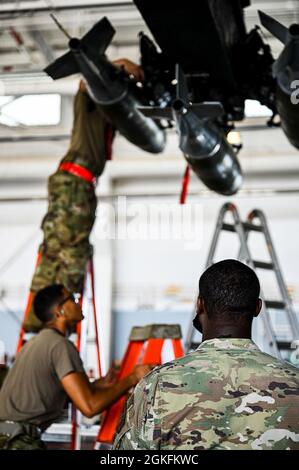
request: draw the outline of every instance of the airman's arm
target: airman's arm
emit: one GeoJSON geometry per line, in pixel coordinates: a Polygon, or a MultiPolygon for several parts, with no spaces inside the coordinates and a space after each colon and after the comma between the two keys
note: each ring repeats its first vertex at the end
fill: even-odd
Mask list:
{"type": "Polygon", "coordinates": [[[79,372],[74,372],[69,374],[62,378],[61,382],[66,393],[77,408],[87,417],[92,417],[106,409],[129,390],[139,382],[139,380],[151,370],[151,366],[142,365],[135,368],[133,372],[123,379],[120,380],[110,387],[101,389],[96,388],[90,383],[86,374],[79,372]]]}

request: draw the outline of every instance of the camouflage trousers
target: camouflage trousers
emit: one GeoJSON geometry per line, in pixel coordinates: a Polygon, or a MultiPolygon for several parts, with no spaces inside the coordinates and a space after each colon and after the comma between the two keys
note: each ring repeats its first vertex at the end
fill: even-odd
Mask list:
{"type": "Polygon", "coordinates": [[[4,422],[0,422],[0,450],[47,450],[45,443],[40,439],[40,432],[37,427],[31,424],[25,423],[4,422]]]}
{"type": "MultiPolygon", "coordinates": [[[[62,284],[71,292],[80,292],[83,287],[87,263],[92,253],[92,248],[89,242],[89,236],[94,223],[97,202],[93,186],[81,178],[66,172],[59,170],[49,178],[48,189],[49,204],[47,213],[42,222],[42,228],[44,237],[40,249],[41,257],[33,276],[31,287],[33,294],[45,287],[55,283],[62,284]]],[[[30,331],[39,331],[41,324],[31,309],[25,323],[25,330],[30,331]]]]}

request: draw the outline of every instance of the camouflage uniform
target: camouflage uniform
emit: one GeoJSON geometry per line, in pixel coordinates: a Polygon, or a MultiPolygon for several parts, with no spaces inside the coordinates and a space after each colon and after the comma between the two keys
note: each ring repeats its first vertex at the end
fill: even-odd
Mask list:
{"type": "MultiPolygon", "coordinates": [[[[62,283],[70,292],[78,292],[82,290],[86,268],[86,264],[92,252],[89,242],[89,236],[94,223],[97,202],[93,185],[81,178],[59,169],[49,178],[48,187],[48,211],[42,222],[42,228],[44,236],[40,251],[42,255],[33,277],[31,287],[33,293],[53,283],[62,283]]],[[[96,177],[101,175],[105,166],[107,154],[107,131],[111,132],[111,128],[104,119],[98,106],[94,104],[85,92],[79,91],[75,97],[74,108],[74,120],[70,146],[68,151],[61,163],[72,162],[88,170],[96,177]]],[[[37,331],[41,325],[31,309],[24,326],[27,331],[37,331]]]]}
{"type": "Polygon", "coordinates": [[[299,449],[299,370],[261,352],[252,341],[245,339],[214,339],[204,341],[197,350],[182,358],[156,368],[139,383],[127,404],[126,411],[114,442],[114,449],[120,449],[209,450],[262,450],[299,449]]]}

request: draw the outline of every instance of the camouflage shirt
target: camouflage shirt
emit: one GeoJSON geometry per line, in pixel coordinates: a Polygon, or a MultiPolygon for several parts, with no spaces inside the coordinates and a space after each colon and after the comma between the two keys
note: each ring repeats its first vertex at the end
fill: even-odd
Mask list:
{"type": "Polygon", "coordinates": [[[134,393],[128,401],[125,414],[114,442],[114,449],[142,449],[219,450],[223,449],[242,450],[299,449],[299,370],[261,352],[250,339],[214,339],[204,341],[197,350],[183,357],[156,368],[137,385],[134,393]]]}

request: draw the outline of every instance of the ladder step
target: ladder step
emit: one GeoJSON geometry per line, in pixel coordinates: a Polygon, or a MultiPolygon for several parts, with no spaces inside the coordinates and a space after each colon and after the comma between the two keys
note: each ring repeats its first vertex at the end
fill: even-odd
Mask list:
{"type": "Polygon", "coordinates": [[[292,350],[292,346],[291,348],[292,342],[288,341],[278,341],[276,342],[278,349],[287,351],[288,350],[292,350]]]}
{"type": "Polygon", "coordinates": [[[235,232],[235,225],[226,223],[223,223],[222,226],[222,230],[233,232],[235,232]]]}
{"type": "MultiPolygon", "coordinates": [[[[263,227],[259,225],[252,224],[247,222],[243,222],[242,225],[245,231],[250,231],[263,232],[263,227]]],[[[222,226],[222,230],[233,232],[235,232],[235,225],[233,224],[223,223],[222,226]]]]}
{"type": "Polygon", "coordinates": [[[265,306],[270,309],[281,309],[281,310],[285,308],[286,306],[285,302],[281,301],[279,301],[265,300],[265,306]]]}
{"type": "Polygon", "coordinates": [[[253,224],[248,222],[243,222],[245,223],[242,223],[244,229],[248,231],[264,232],[263,231],[263,227],[260,225],[253,224]]]}
{"type": "Polygon", "coordinates": [[[268,270],[273,270],[274,268],[274,267],[273,263],[266,262],[260,261],[255,261],[254,259],[253,263],[255,268],[258,268],[268,270]]]}

